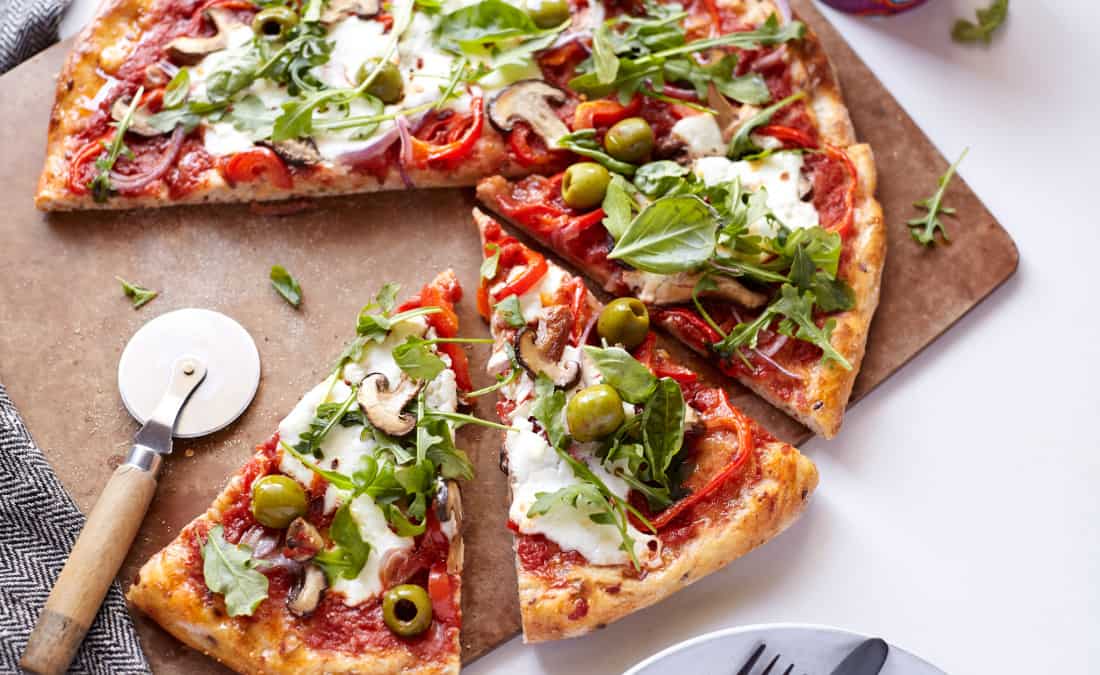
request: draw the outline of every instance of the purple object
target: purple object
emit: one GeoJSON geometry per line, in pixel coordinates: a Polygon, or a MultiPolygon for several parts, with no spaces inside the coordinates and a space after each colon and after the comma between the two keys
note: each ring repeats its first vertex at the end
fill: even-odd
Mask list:
{"type": "Polygon", "coordinates": [[[842,11],[864,15],[882,15],[899,13],[913,8],[924,3],[927,0],[821,0],[826,4],[842,11]]]}

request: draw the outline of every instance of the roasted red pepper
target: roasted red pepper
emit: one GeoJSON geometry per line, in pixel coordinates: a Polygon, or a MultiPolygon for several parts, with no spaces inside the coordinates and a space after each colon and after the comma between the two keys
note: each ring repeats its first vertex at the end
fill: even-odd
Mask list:
{"type": "Polygon", "coordinates": [[[575,130],[602,127],[608,127],[623,119],[636,115],[641,108],[643,98],[639,95],[635,95],[628,105],[624,106],[614,99],[602,99],[591,101],[586,101],[578,105],[575,111],[573,129],[575,130]]]}
{"type": "Polygon", "coordinates": [[[290,173],[285,163],[272,150],[262,147],[257,147],[251,150],[235,154],[222,161],[222,170],[227,180],[232,184],[255,181],[264,176],[273,185],[281,189],[290,189],[294,184],[290,173]]]}
{"type": "MultiPolygon", "coordinates": [[[[480,95],[472,98],[470,115],[457,118],[451,117],[455,121],[450,126],[447,142],[437,143],[414,136],[411,140],[413,160],[420,166],[432,161],[455,161],[463,159],[470,154],[481,136],[484,125],[484,113],[483,100],[480,95]]],[[[437,132],[432,136],[439,136],[437,132]]]]}

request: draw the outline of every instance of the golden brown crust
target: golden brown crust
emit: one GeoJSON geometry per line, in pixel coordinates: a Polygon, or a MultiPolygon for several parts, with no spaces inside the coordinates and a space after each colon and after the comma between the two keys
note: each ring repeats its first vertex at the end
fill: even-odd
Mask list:
{"type": "MultiPolygon", "coordinates": [[[[409,651],[376,649],[360,654],[314,648],[304,643],[295,627],[296,618],[283,607],[270,611],[258,611],[254,617],[232,618],[228,616],[222,598],[210,592],[196,578],[193,567],[196,563],[193,549],[195,537],[204,535],[212,525],[222,521],[225,511],[240,500],[245,477],[243,468],[231,480],[209,509],[186,526],[177,538],[143,565],[136,581],[127,592],[127,599],[180,641],[241,673],[286,674],[356,673],[363,675],[386,675],[396,673],[411,673],[417,675],[450,675],[460,672],[460,648],[458,631],[454,631],[448,655],[436,662],[425,662],[409,651]]],[[[461,568],[460,554],[457,561],[448,560],[461,568]]],[[[456,605],[460,599],[460,589],[456,589],[456,605]]],[[[452,485],[453,493],[458,498],[457,486],[452,485]]],[[[460,508],[454,515],[460,519],[460,508]]]]}
{"type": "Polygon", "coordinates": [[[554,580],[526,571],[517,563],[521,614],[525,642],[538,642],[579,636],[618,620],[635,611],[653,604],[715,571],[776,536],[792,524],[801,513],[818,482],[818,473],[813,463],[791,446],[776,441],[768,444],[762,453],[761,468],[762,478],[743,494],[736,509],[701,525],[677,554],[663,566],[638,579],[623,574],[623,568],[577,565],[570,568],[567,581],[554,580]],[[588,608],[583,616],[570,618],[581,599],[588,608]]]}

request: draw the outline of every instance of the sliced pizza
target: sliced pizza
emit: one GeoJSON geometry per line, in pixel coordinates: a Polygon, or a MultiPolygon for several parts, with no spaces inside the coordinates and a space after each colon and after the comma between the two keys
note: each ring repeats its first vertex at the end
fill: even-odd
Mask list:
{"type": "Polygon", "coordinates": [[[624,297],[603,308],[582,282],[503,232],[498,222],[475,210],[486,256],[479,293],[479,308],[488,319],[495,342],[487,370],[499,379],[498,415],[510,428],[504,438],[501,463],[508,468],[511,493],[508,525],[514,532],[521,615],[525,640],[532,642],[580,636],[660,600],[775,537],[798,518],[819,478],[814,464],[791,446],[777,440],[732,404],[724,390],[706,384],[656,346],[644,304],[624,297]]]}
{"type": "Polygon", "coordinates": [[[465,357],[456,341],[457,319],[452,306],[462,293],[452,272],[445,272],[404,305],[395,306],[396,287],[387,285],[359,316],[357,333],[330,375],[308,393],[280,423],[277,431],[234,476],[208,510],[185,527],[176,539],[146,563],[128,592],[129,600],[183,642],[242,673],[458,673],[460,660],[460,589],[463,558],[459,493],[455,480],[471,478],[473,469],[465,453],[454,445],[454,428],[472,418],[455,411],[469,385],[465,357]]]}
{"type": "MultiPolygon", "coordinates": [[[[75,46],[59,78],[36,203],[41,209],[123,208],[217,201],[249,201],[447,185],[473,185],[482,176],[547,171],[598,149],[593,130],[623,109],[656,122],[662,140],[675,123],[678,109],[707,103],[708,82],[723,101],[762,102],[776,57],[755,58],[758,48],[797,41],[803,24],[770,18],[771,3],[742,0],[693,0],[688,5],[577,0],[291,0],[275,3],[247,0],[106,0],[75,46]],[[607,59],[605,22],[629,12],[638,15],[631,38],[614,45],[632,56],[607,59]]],[[[695,130],[684,127],[676,131],[696,144],[695,130]]]]}

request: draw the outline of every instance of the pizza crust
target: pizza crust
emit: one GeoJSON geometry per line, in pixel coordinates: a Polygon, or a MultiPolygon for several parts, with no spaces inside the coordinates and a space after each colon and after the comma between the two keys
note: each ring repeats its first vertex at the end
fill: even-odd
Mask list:
{"type": "MultiPolygon", "coordinates": [[[[266,613],[259,617],[228,617],[222,597],[211,592],[193,576],[194,555],[192,542],[222,520],[224,512],[241,498],[248,463],[232,479],[206,512],[188,524],[174,540],[143,565],[134,584],[128,590],[127,599],[182,642],[241,673],[290,674],[355,673],[362,675],[390,675],[398,672],[419,675],[453,675],[460,671],[459,632],[454,630],[450,640],[450,653],[442,661],[424,662],[408,650],[375,650],[359,655],[310,647],[301,640],[294,629],[297,619],[286,610],[266,613]]],[[[447,564],[458,568],[451,572],[460,578],[462,557],[460,535],[456,535],[447,564]]],[[[457,530],[461,530],[461,508],[453,509],[457,530]]],[[[452,482],[448,486],[458,503],[458,487],[452,482]]],[[[460,585],[456,590],[455,602],[460,603],[460,585]]],[[[257,454],[250,462],[262,461],[257,454]]]]}

